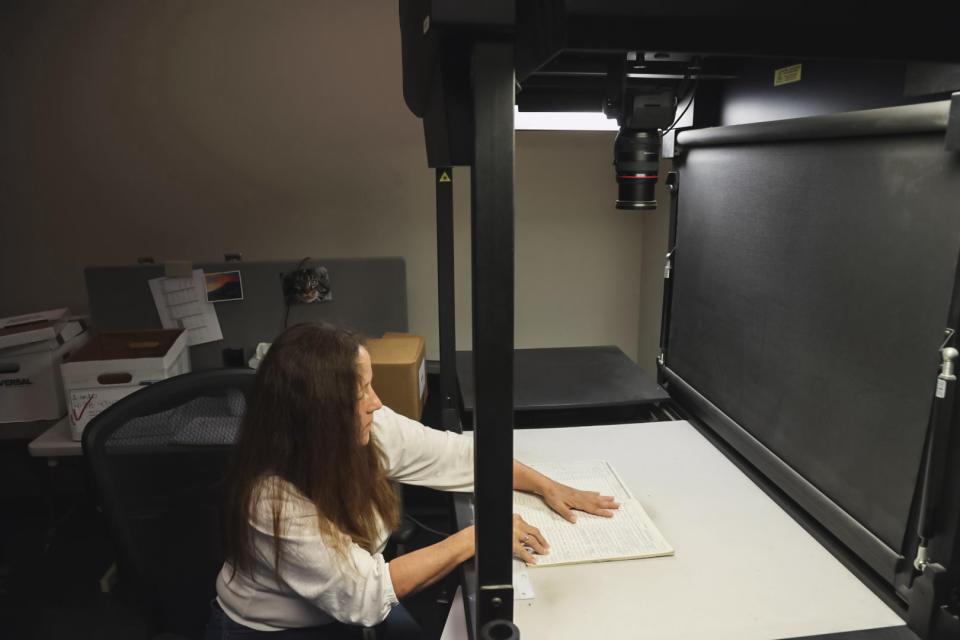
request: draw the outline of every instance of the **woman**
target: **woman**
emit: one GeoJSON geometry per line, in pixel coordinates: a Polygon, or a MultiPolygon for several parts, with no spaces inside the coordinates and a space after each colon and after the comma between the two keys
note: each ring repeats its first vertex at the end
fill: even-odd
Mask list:
{"type": "MultiPolygon", "coordinates": [[[[435,544],[397,557],[388,564],[381,555],[390,532],[400,521],[395,482],[424,485],[443,490],[471,492],[473,484],[472,437],[430,429],[383,406],[373,389],[371,359],[356,335],[336,329],[304,324],[285,330],[270,347],[257,372],[227,478],[226,561],[217,579],[217,594],[208,628],[208,639],[253,638],[258,630],[274,639],[359,637],[360,627],[385,624],[388,637],[417,636],[417,626],[399,603],[399,599],[436,581],[474,554],[474,533],[472,525],[435,544]]],[[[607,516],[617,505],[611,498],[562,486],[515,461],[514,487],[539,493],[557,512],[573,521],[572,508],[607,516]]],[[[549,547],[538,530],[514,516],[514,551],[525,561],[536,562],[526,548],[543,555],[549,547]]]]}

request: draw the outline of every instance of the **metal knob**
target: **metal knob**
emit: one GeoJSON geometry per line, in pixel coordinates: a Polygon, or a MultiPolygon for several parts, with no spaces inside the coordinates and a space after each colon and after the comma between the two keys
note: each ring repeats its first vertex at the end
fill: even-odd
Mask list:
{"type": "Polygon", "coordinates": [[[942,361],[941,366],[941,372],[938,377],[942,380],[956,380],[956,376],[954,373],[954,361],[960,353],[956,348],[948,347],[941,350],[942,361]]]}

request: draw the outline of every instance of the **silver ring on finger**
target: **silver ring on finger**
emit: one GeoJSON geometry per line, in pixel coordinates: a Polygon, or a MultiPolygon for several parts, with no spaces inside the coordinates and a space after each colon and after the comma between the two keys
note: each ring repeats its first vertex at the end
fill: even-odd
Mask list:
{"type": "Polygon", "coordinates": [[[530,536],[530,535],[528,532],[524,537],[522,541],[522,542],[526,543],[530,536]]]}

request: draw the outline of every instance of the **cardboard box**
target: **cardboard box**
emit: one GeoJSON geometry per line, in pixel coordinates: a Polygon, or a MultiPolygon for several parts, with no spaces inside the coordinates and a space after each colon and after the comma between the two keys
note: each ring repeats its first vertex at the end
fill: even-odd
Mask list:
{"type": "Polygon", "coordinates": [[[60,369],[63,358],[85,343],[89,337],[82,322],[69,320],[69,311],[65,308],[17,317],[0,319],[0,423],[59,419],[67,413],[60,369]]]}
{"type": "Polygon", "coordinates": [[[69,311],[66,307],[57,309],[0,319],[0,349],[8,348],[45,340],[56,339],[59,334],[63,324],[67,322],[69,311]]]}
{"type": "Polygon", "coordinates": [[[427,395],[425,360],[425,342],[423,337],[411,334],[390,332],[378,339],[367,339],[366,347],[371,357],[373,372],[373,386],[382,402],[398,413],[416,420],[420,419],[427,395]]]}
{"type": "Polygon", "coordinates": [[[148,384],[191,371],[186,333],[182,328],[144,331],[102,333],[70,356],[61,366],[72,437],[80,441],[84,429],[91,419],[115,402],[148,384]]]}

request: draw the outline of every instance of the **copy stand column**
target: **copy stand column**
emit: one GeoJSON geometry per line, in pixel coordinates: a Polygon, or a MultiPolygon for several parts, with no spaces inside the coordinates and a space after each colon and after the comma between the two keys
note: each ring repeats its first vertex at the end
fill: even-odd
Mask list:
{"type": "Polygon", "coordinates": [[[472,218],[472,284],[475,405],[474,414],[478,596],[476,630],[495,620],[511,622],[513,613],[512,565],[513,356],[514,268],[513,172],[514,168],[514,133],[513,129],[514,75],[513,44],[506,42],[481,42],[474,45],[471,64],[474,117],[474,153],[471,176],[472,218]]]}
{"type": "Polygon", "coordinates": [[[440,373],[441,413],[441,426],[445,429],[461,432],[456,395],[457,384],[456,375],[456,359],[455,310],[453,191],[452,183],[453,167],[449,166],[436,167],[437,258],[438,282],[438,306],[440,373]]]}

